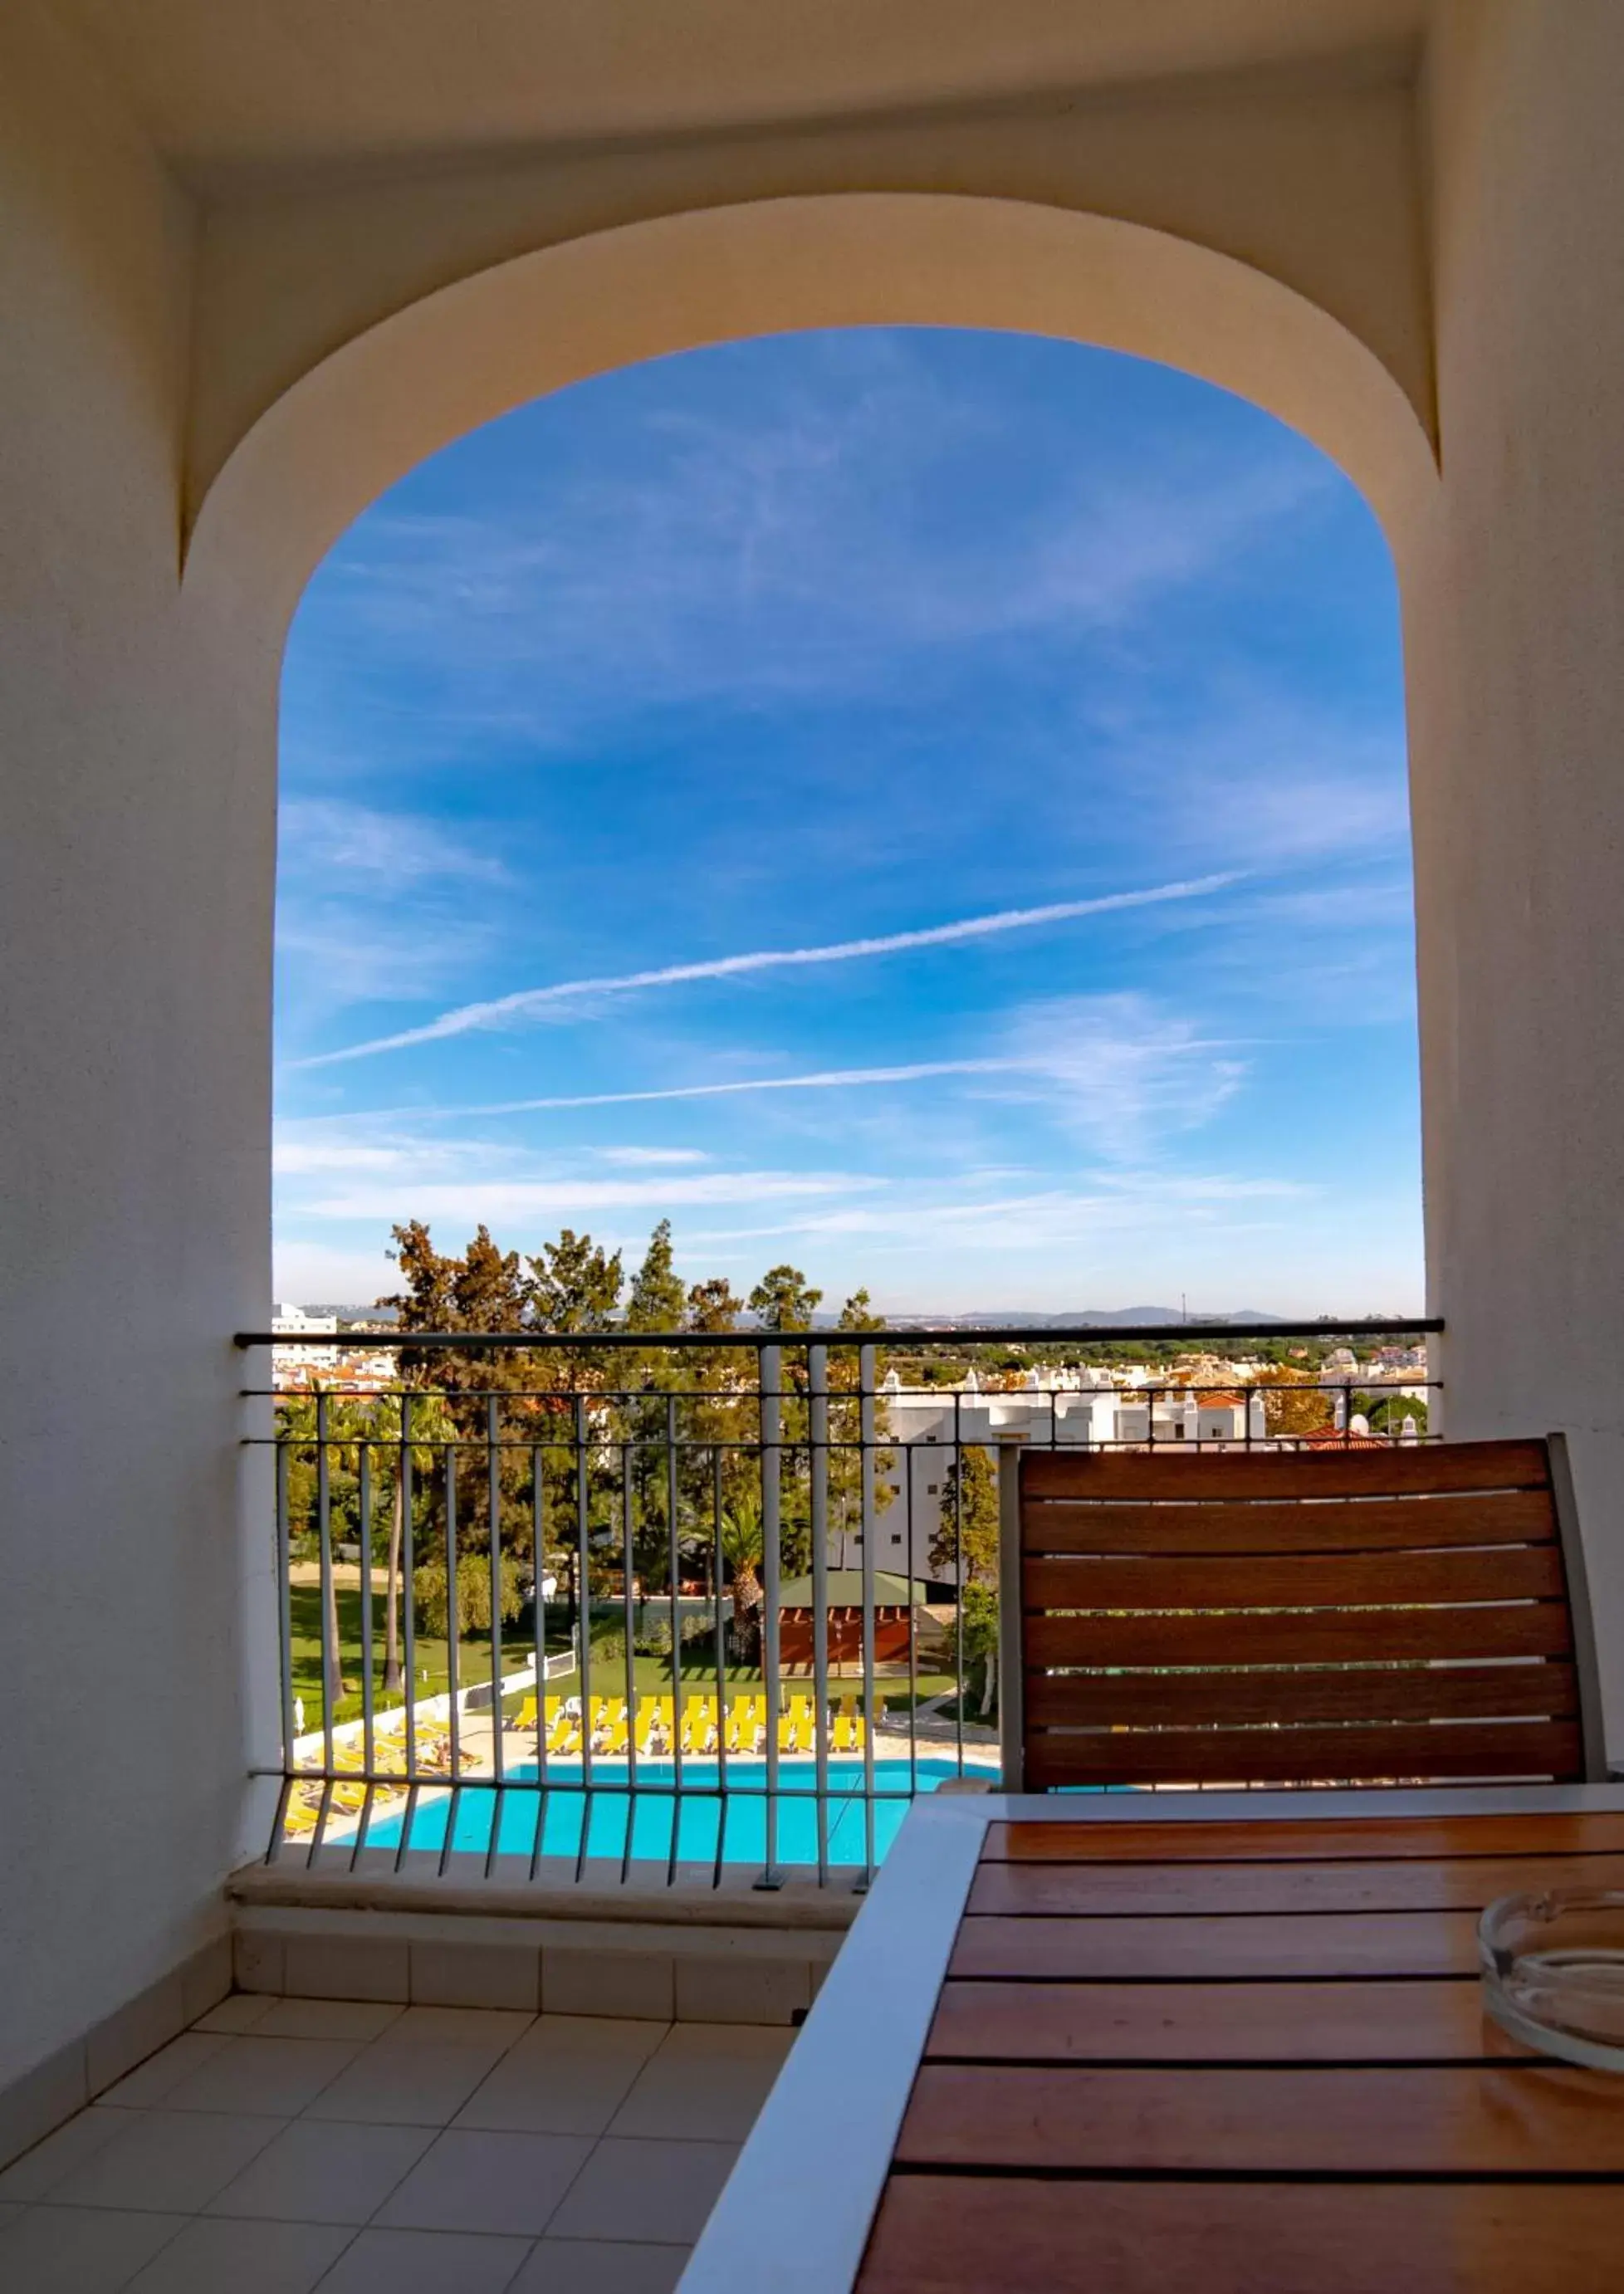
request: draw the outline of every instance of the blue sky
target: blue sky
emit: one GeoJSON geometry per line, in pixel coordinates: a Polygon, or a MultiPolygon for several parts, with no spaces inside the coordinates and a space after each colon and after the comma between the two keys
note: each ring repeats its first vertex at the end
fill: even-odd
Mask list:
{"type": "Polygon", "coordinates": [[[388,1227],[415,1215],[459,1249],[482,1219],[505,1246],[532,1249],[566,1223],[637,1251],[656,1218],[671,1217],[684,1272],[750,1282],[789,1257],[838,1298],[861,1282],[894,1309],[1177,1304],[1201,1310],[1414,1311],[1422,1302],[1412,922],[1397,600],[1387,548],[1360,495],[1317,451],[1257,410],[1174,372],[1071,344],[943,331],[866,330],[741,343],[627,370],[539,402],[451,446],[371,507],[316,573],[296,617],[284,668],[278,930],[277,1295],[348,1302],[389,1287],[388,1227]]]}

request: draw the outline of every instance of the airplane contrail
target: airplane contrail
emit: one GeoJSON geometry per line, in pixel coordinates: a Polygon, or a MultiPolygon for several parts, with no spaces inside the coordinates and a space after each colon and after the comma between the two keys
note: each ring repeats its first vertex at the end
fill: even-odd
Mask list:
{"type": "Polygon", "coordinates": [[[421,1026],[287,1063],[291,1068],[315,1068],[379,1054],[480,1029],[501,1027],[561,1002],[788,968],[834,964],[920,948],[954,944],[1113,912],[1194,898],[1230,886],[1250,872],[1235,871],[1145,889],[1023,909],[1011,909],[911,931],[812,947],[758,950],[629,973],[559,982],[454,1008],[421,1026]]]}

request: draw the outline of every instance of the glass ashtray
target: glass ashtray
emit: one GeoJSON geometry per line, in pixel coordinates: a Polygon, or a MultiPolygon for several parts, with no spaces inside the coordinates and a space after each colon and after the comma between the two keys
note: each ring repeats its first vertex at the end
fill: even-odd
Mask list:
{"type": "Polygon", "coordinates": [[[1591,2068],[1624,2074],[1624,1891],[1561,1890],[1506,1896],[1486,1908],[1477,1927],[1485,2009],[1506,2032],[1530,2048],[1591,2068]]]}

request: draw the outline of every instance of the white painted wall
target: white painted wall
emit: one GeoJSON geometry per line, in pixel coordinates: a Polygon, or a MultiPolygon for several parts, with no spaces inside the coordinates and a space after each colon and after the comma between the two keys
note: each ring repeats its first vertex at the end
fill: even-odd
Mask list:
{"type": "Polygon", "coordinates": [[[1432,1303],[1449,1321],[1441,1356],[1450,1436],[1568,1429],[1573,1439],[1614,1759],[1624,1759],[1624,10],[1612,0],[1460,0],[1441,11],[1427,87],[1442,487],[1435,523],[1414,538],[1405,568],[1421,998],[1427,1243],[1432,1303]]]}
{"type": "MultiPolygon", "coordinates": [[[[268,1311],[268,1044],[274,687],[232,684],[257,666],[223,623],[181,604],[177,580],[179,439],[189,347],[193,216],[122,115],[28,0],[0,9],[0,2086],[150,1983],[223,1923],[217,1883],[237,1854],[246,1747],[245,1610],[260,1608],[239,1539],[239,1365],[229,1334],[268,1311]]],[[[262,1607],[252,1639],[268,1648],[274,1621],[262,1607]]]]}

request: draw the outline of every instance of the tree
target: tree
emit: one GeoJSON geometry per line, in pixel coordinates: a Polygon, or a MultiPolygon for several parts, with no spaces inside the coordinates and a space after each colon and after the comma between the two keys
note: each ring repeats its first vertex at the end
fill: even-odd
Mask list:
{"type": "Polygon", "coordinates": [[[643,1262],[632,1280],[625,1313],[625,1327],[631,1331],[666,1331],[677,1330],[682,1323],[688,1294],[675,1270],[670,1219],[661,1221],[653,1231],[643,1262]]]}
{"type": "MultiPolygon", "coordinates": [[[[459,1556],[457,1573],[457,1621],[459,1639],[465,1631],[490,1631],[491,1624],[491,1581],[488,1558],[471,1553],[459,1556]]],[[[448,1576],[443,1560],[426,1566],[416,1573],[413,1590],[418,1631],[429,1636],[449,1639],[451,1619],[447,1596],[448,1576]]],[[[504,1622],[511,1622],[522,1613],[519,1564],[511,1557],[504,1556],[500,1564],[499,1612],[504,1622]]]]}
{"type": "Polygon", "coordinates": [[[1393,1438],[1401,1434],[1407,1418],[1413,1420],[1417,1434],[1425,1436],[1428,1429],[1427,1398],[1399,1392],[1356,1396],[1356,1407],[1364,1411],[1372,1433],[1393,1438]]]}
{"type": "Polygon", "coordinates": [[[526,1260],[530,1273],[525,1293],[530,1320],[537,1330],[555,1334],[600,1331],[610,1327],[620,1301],[624,1281],[621,1254],[607,1255],[587,1235],[564,1228],[556,1242],[543,1244],[541,1252],[526,1260]]]}
{"type": "Polygon", "coordinates": [[[930,1547],[930,1563],[939,1577],[957,1579],[962,1557],[964,1587],[995,1588],[998,1582],[1000,1508],[997,1471],[990,1451],[966,1444],[949,1467],[941,1486],[939,1517],[930,1547]]]}
{"type": "Polygon", "coordinates": [[[759,1572],[765,1558],[764,1526],[759,1496],[743,1491],[723,1510],[720,1525],[720,1550],[730,1572],[735,1645],[742,1647],[750,1637],[751,1615],[764,1598],[759,1572]]]}
{"type": "Polygon", "coordinates": [[[1282,1365],[1260,1372],[1254,1382],[1263,1393],[1267,1433],[1273,1437],[1296,1437],[1333,1424],[1334,1417],[1330,1396],[1318,1386],[1314,1373],[1282,1365]]]}
{"type": "Polygon", "coordinates": [[[987,1719],[992,1712],[995,1693],[999,1631],[999,1607],[996,1591],[985,1584],[966,1584],[955,1626],[956,1665],[959,1679],[968,1692],[977,1667],[981,1667],[980,1716],[987,1719]]]}
{"type": "Polygon", "coordinates": [[[747,1304],[765,1328],[780,1331],[803,1331],[811,1329],[813,1312],[823,1299],[823,1289],[808,1286],[802,1272],[784,1263],[771,1269],[752,1289],[747,1304]]]}

